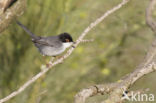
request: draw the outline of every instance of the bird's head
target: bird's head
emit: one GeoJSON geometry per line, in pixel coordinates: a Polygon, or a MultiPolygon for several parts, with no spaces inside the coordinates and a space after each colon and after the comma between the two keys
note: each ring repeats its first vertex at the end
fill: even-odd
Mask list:
{"type": "Polygon", "coordinates": [[[59,35],[59,38],[62,42],[64,47],[67,48],[69,47],[74,43],[72,38],[70,34],[66,33],[63,33],[59,35]]]}

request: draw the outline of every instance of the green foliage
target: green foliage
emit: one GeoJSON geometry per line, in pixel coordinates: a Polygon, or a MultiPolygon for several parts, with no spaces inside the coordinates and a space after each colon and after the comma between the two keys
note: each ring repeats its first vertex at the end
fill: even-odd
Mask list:
{"type": "MultiPolygon", "coordinates": [[[[90,39],[94,38],[96,40],[94,42],[83,44],[83,43],[79,45],[68,59],[64,62],[51,69],[52,70],[38,80],[32,85],[19,95],[7,102],[8,103],[69,103],[73,102],[74,95],[81,89],[91,85],[118,81],[122,76],[132,71],[142,60],[145,54],[147,49],[151,42],[153,38],[153,34],[146,24],[145,21],[145,9],[147,5],[147,0],[143,0],[141,4],[139,0],[136,0],[129,3],[121,9],[109,17],[99,25],[90,32],[85,38],[90,39]]],[[[18,20],[28,27],[31,31],[37,35],[47,36],[50,35],[55,35],[59,34],[63,32],[68,32],[73,35],[74,41],[92,21],[99,17],[106,11],[122,1],[122,0],[50,0],[28,0],[27,10],[18,20]]],[[[3,32],[0,37],[0,98],[4,97],[21,86],[25,82],[40,71],[40,66],[48,61],[49,57],[45,60],[33,45],[29,36],[19,27],[14,23],[10,25],[8,29],[3,32]]],[[[155,89],[152,85],[154,85],[155,80],[152,73],[148,78],[144,78],[136,84],[136,88],[151,88],[151,92],[156,94],[155,89]],[[151,77],[153,81],[153,84],[150,83],[151,77]],[[141,83],[145,81],[148,83],[141,83]]],[[[103,95],[99,98],[92,98],[96,101],[99,100],[103,100],[103,95]]]]}

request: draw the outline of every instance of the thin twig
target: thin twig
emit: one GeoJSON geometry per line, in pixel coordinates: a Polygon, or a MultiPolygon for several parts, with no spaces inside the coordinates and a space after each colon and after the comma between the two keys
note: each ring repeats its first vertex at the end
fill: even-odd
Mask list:
{"type": "Polygon", "coordinates": [[[93,42],[95,40],[93,39],[84,39],[80,41],[82,42],[80,43],[86,43],[93,42]]]}

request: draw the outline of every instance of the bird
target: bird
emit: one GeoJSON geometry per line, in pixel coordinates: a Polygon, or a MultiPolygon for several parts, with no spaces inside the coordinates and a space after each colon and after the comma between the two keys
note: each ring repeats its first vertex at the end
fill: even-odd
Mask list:
{"type": "Polygon", "coordinates": [[[31,39],[34,44],[38,49],[39,52],[44,56],[51,56],[55,57],[63,53],[66,49],[70,47],[75,43],[72,38],[72,36],[68,33],[65,32],[55,36],[46,36],[48,37],[38,36],[36,35],[27,29],[26,26],[25,26],[21,23],[18,21],[15,22],[26,32],[30,35],[31,39]]]}

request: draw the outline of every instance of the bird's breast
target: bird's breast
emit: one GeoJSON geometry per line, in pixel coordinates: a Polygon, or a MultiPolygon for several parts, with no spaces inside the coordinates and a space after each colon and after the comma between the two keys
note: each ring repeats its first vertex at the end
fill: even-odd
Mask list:
{"type": "Polygon", "coordinates": [[[58,48],[46,46],[45,46],[41,48],[39,48],[39,50],[43,55],[50,56],[56,56],[64,52],[65,50],[66,49],[62,46],[58,48]]]}

